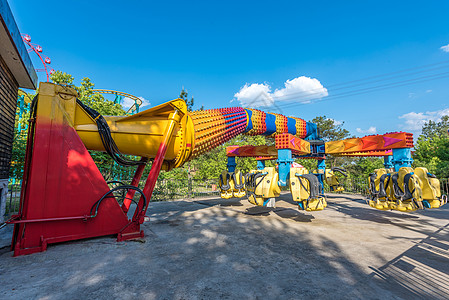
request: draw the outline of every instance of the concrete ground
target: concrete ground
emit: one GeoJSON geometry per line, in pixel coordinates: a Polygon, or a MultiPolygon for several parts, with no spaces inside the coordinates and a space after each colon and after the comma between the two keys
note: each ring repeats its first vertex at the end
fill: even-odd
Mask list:
{"type": "Polygon", "coordinates": [[[147,237],[141,242],[132,241],[117,243],[113,236],[51,245],[46,252],[13,258],[7,247],[0,249],[0,299],[244,299],[449,299],[449,207],[412,213],[381,211],[370,208],[360,196],[328,195],[329,206],[323,211],[310,213],[298,210],[287,193],[278,200],[276,209],[255,208],[246,201],[214,199],[192,201],[188,200],[152,203],[149,209],[151,220],[143,225],[147,237]]]}

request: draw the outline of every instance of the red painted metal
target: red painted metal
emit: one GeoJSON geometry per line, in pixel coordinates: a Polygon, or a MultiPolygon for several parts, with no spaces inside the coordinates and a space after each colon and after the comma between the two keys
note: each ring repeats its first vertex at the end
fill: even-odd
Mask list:
{"type": "MultiPolygon", "coordinates": [[[[145,164],[142,164],[138,165],[136,172],[132,180],[131,185],[137,187],[140,181],[144,171],[148,158],[142,157],[140,162],[145,162],[145,164]]],[[[122,206],[122,210],[126,213],[127,213],[131,204],[136,191],[134,190],[128,190],[123,203],[122,206]]]]}
{"type": "MultiPolygon", "coordinates": [[[[29,219],[21,220],[11,220],[6,222],[6,223],[11,224],[28,223],[43,222],[56,221],[75,220],[81,220],[86,221],[92,216],[88,215],[83,215],[85,216],[64,217],[54,218],[33,219],[27,220],[29,219]]],[[[18,216],[14,216],[12,218],[16,217],[18,216]]]]}
{"type": "MultiPolygon", "coordinates": [[[[148,201],[144,207],[144,200],[142,196],[139,201],[131,222],[124,227],[120,232],[117,237],[117,241],[122,241],[139,237],[137,233],[140,229],[140,224],[144,223],[144,217],[149,205],[149,202],[164,160],[167,148],[167,146],[169,143],[176,123],[175,119],[177,115],[177,110],[176,109],[171,120],[167,126],[164,134],[163,139],[158,149],[156,156],[153,161],[153,163],[146,181],[143,193],[146,197],[148,201]]],[[[143,236],[143,231],[140,231],[142,238],[143,236]]]]}
{"type": "MultiPolygon", "coordinates": [[[[97,203],[110,189],[76,131],[71,125],[70,115],[58,106],[52,106],[51,114],[47,110],[50,106],[48,102],[44,102],[43,112],[39,113],[39,102],[37,106],[37,117],[31,121],[25,161],[25,166],[19,211],[8,223],[14,224],[13,240],[11,246],[15,256],[45,251],[48,244],[86,238],[117,234],[117,241],[143,237],[144,233],[140,228],[165,157],[166,151],[179,117],[177,109],[172,113],[147,179],[143,192],[147,200],[140,198],[133,218],[129,220],[126,213],[113,196],[103,198],[96,211],[97,203]]],[[[132,184],[137,187],[145,166],[141,165],[136,171],[132,184]]],[[[125,204],[127,210],[130,204],[125,204]]]]}
{"type": "Polygon", "coordinates": [[[42,117],[37,117],[34,129],[30,126],[31,139],[27,146],[26,168],[24,174],[24,180],[18,218],[15,219],[12,247],[15,256],[44,251],[49,243],[53,243],[119,233],[129,222],[127,217],[116,200],[112,198],[105,198],[99,207],[98,214],[95,218],[82,219],[78,216],[90,215],[91,208],[109,189],[101,174],[75,130],[67,122],[62,112],[51,119],[42,117]]]}

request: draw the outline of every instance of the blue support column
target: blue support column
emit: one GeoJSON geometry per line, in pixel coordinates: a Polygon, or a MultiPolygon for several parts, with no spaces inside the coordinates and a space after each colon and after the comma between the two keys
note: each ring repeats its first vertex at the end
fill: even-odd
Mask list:
{"type": "Polygon", "coordinates": [[[325,160],[323,159],[319,160],[317,160],[317,168],[320,173],[321,173],[320,170],[321,170],[323,174],[325,173],[326,165],[325,160]]]}
{"type": "Polygon", "coordinates": [[[257,160],[257,169],[259,170],[263,170],[265,167],[265,161],[263,160],[257,160]]]}
{"type": "Polygon", "coordinates": [[[227,169],[229,173],[231,173],[235,172],[236,166],[236,161],[235,157],[228,157],[227,165],[227,169]]]}
{"type": "Polygon", "coordinates": [[[280,186],[286,186],[287,184],[287,179],[289,175],[292,162],[293,162],[292,155],[292,151],[289,149],[279,149],[278,152],[278,157],[277,162],[279,167],[278,172],[279,176],[279,180],[278,182],[280,186]]]}
{"type": "Polygon", "coordinates": [[[398,172],[401,167],[411,167],[413,160],[411,157],[411,148],[401,148],[397,149],[392,149],[393,155],[392,163],[393,163],[395,171],[398,172]]]}
{"type": "Polygon", "coordinates": [[[386,169],[390,169],[394,167],[393,160],[393,156],[391,155],[386,155],[388,156],[384,156],[384,166],[386,169]]]}
{"type": "Polygon", "coordinates": [[[320,159],[322,160],[317,160],[317,169],[318,173],[314,175],[318,176],[317,177],[321,187],[321,189],[320,193],[324,193],[324,176],[326,168],[326,164],[324,159],[320,159]]]}

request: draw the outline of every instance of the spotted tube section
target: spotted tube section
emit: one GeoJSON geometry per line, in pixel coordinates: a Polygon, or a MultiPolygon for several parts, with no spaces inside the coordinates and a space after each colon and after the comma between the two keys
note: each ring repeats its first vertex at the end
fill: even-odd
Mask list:
{"type": "Polygon", "coordinates": [[[247,120],[246,114],[244,109],[240,107],[235,107],[233,108],[211,109],[212,110],[195,111],[190,114],[193,121],[195,133],[195,144],[191,159],[194,158],[213,149],[245,131],[247,120]]]}
{"type": "Polygon", "coordinates": [[[274,137],[274,135],[282,133],[289,133],[300,138],[317,139],[317,129],[316,124],[308,122],[300,118],[292,117],[287,117],[280,114],[272,113],[268,113],[255,109],[246,108],[245,110],[247,117],[247,125],[244,132],[249,135],[264,135],[274,137]]]}
{"type": "Polygon", "coordinates": [[[316,139],[316,124],[308,122],[302,119],[294,117],[287,117],[280,114],[268,113],[255,109],[236,107],[230,108],[214,109],[190,112],[190,116],[193,122],[195,142],[192,154],[191,159],[209,151],[242,133],[249,135],[263,135],[273,137],[277,134],[285,133],[289,133],[300,138],[316,139]]]}

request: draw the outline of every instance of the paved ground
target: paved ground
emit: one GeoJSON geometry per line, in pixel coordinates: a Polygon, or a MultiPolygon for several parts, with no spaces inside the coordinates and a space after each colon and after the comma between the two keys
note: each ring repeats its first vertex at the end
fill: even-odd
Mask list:
{"type": "Polygon", "coordinates": [[[300,211],[289,200],[289,194],[284,194],[275,209],[254,208],[246,201],[213,199],[198,201],[180,201],[152,203],[149,209],[151,220],[143,226],[146,233],[145,242],[132,242],[116,243],[112,236],[49,246],[47,252],[14,258],[6,247],[0,249],[0,299],[7,299],[267,299],[447,299],[449,294],[449,206],[439,210],[428,210],[416,213],[384,212],[370,208],[360,197],[344,195],[328,195],[329,206],[325,211],[309,213],[300,211]]]}

